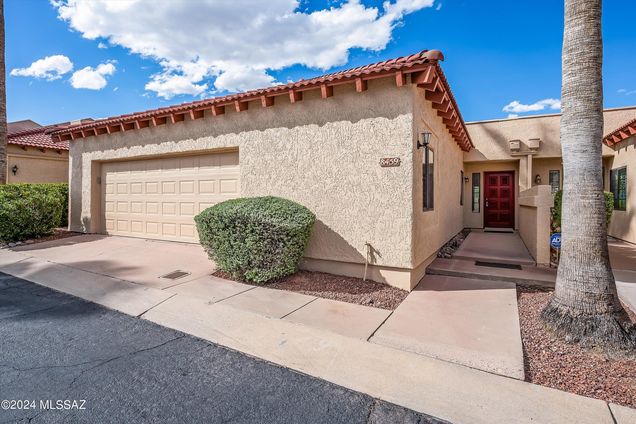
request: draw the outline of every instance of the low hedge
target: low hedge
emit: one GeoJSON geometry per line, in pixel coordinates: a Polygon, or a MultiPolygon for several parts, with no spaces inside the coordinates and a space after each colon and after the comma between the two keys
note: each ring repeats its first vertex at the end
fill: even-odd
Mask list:
{"type": "MultiPolygon", "coordinates": [[[[561,225],[562,197],[563,193],[561,189],[554,194],[554,206],[552,210],[552,225],[553,229],[560,229],[561,225]]],[[[606,223],[609,227],[614,208],[614,198],[612,192],[604,192],[605,201],[606,217],[606,223]]]]}
{"type": "Polygon", "coordinates": [[[195,217],[201,244],[220,269],[238,279],[254,283],[261,284],[295,273],[308,242],[315,219],[315,215],[305,207],[289,200],[275,197],[255,197],[229,200],[210,207],[195,217]]]}
{"type": "Polygon", "coordinates": [[[39,237],[50,234],[54,228],[67,225],[68,209],[68,184],[8,184],[0,186],[0,240],[6,242],[19,241],[35,237],[39,237]]]}

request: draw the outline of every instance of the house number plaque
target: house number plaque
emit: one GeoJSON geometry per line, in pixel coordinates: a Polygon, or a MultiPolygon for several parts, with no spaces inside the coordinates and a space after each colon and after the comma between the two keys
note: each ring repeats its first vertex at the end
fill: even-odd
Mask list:
{"type": "Polygon", "coordinates": [[[389,157],[387,158],[381,158],[380,161],[380,166],[383,167],[399,167],[401,163],[401,159],[398,157],[389,157]]]}

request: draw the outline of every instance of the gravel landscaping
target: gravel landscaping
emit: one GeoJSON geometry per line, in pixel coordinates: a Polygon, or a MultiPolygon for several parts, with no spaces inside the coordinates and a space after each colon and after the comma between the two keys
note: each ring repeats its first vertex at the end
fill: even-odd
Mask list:
{"type": "MultiPolygon", "coordinates": [[[[265,285],[265,287],[302,293],[308,295],[367,306],[390,310],[394,310],[407,296],[408,292],[388,285],[368,280],[364,281],[358,278],[342,276],[318,272],[300,271],[292,275],[265,285]]],[[[233,280],[229,275],[221,271],[217,271],[213,275],[222,278],[233,280]]]]}
{"type": "MultiPolygon", "coordinates": [[[[566,343],[557,339],[546,331],[540,318],[541,311],[548,304],[552,290],[518,286],[517,290],[522,340],[524,348],[524,353],[526,380],[532,383],[554,388],[631,407],[636,407],[636,360],[608,360],[602,355],[584,350],[576,345],[566,343]]],[[[630,312],[631,319],[636,323],[636,316],[630,312]]]]}
{"type": "Polygon", "coordinates": [[[456,235],[441,248],[438,252],[437,257],[442,258],[451,258],[454,253],[458,249],[470,232],[470,229],[465,229],[456,235]]]}

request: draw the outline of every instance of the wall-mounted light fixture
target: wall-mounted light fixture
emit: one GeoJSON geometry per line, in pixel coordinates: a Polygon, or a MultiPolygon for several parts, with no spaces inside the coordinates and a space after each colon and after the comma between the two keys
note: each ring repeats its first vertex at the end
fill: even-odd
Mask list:
{"type": "Polygon", "coordinates": [[[417,140],[417,149],[419,149],[423,147],[425,148],[429,146],[430,141],[431,133],[427,132],[423,132],[422,134],[421,132],[421,140],[417,140]]]}
{"type": "Polygon", "coordinates": [[[536,175],[534,180],[536,185],[540,185],[542,180],[540,175],[538,174],[536,175]]]}
{"type": "Polygon", "coordinates": [[[465,176],[464,178],[464,182],[467,183],[470,181],[469,177],[465,176]]]}
{"type": "Polygon", "coordinates": [[[12,166],[11,170],[14,176],[17,174],[18,170],[19,169],[17,165],[13,165],[13,168],[12,166]]]}

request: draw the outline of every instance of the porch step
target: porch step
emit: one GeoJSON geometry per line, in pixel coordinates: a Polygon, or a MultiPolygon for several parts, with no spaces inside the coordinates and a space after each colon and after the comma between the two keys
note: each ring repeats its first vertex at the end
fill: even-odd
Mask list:
{"type": "Polygon", "coordinates": [[[497,233],[471,232],[453,255],[453,259],[463,259],[468,260],[523,265],[537,265],[517,233],[497,233]]]}
{"type": "Polygon", "coordinates": [[[512,282],[524,285],[536,285],[544,287],[554,287],[556,276],[556,269],[535,266],[521,265],[521,270],[517,269],[483,266],[476,265],[475,260],[437,258],[427,268],[426,273],[430,275],[439,275],[468,278],[477,278],[483,280],[512,282]]]}

